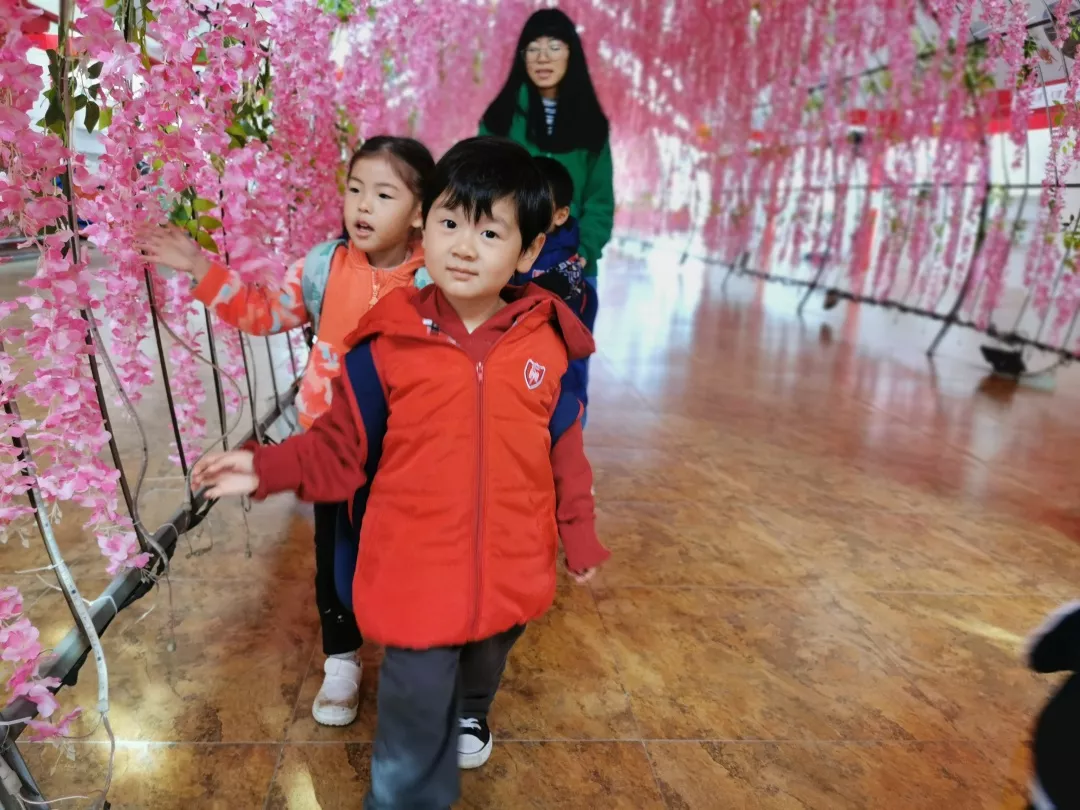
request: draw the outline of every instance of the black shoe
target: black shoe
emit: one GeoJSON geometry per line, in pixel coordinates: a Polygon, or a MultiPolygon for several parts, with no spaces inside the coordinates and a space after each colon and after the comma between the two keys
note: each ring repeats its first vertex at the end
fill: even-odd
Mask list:
{"type": "Polygon", "coordinates": [[[485,719],[466,717],[459,718],[460,731],[458,741],[458,764],[460,769],[473,769],[478,768],[485,764],[490,757],[493,746],[493,736],[485,719]]]}

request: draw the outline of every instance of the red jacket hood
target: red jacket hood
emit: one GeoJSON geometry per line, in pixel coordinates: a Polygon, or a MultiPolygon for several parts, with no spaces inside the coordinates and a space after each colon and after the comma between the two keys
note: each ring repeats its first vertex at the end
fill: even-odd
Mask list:
{"type": "MultiPolygon", "coordinates": [[[[430,285],[422,289],[411,287],[395,289],[382,298],[360,321],[355,330],[348,335],[345,342],[349,348],[380,334],[426,336],[430,333],[423,312],[433,309],[431,299],[437,294],[437,287],[430,285]]],[[[522,287],[507,286],[500,294],[516,320],[527,317],[544,318],[553,323],[563,339],[570,360],[586,358],[596,350],[592,335],[577,316],[556,296],[533,284],[522,287]]]]}

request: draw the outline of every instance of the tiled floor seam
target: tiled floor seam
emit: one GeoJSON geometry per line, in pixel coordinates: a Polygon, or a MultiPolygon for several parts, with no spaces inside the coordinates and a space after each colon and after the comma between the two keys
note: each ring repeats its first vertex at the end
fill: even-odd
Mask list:
{"type": "Polygon", "coordinates": [[[310,672],[312,663],[319,649],[319,643],[321,631],[316,631],[313,636],[312,649],[301,675],[297,690],[297,694],[292,711],[287,722],[276,761],[267,786],[263,810],[268,810],[276,781],[289,743],[289,739],[296,717],[303,694],[303,685],[310,672]]]}
{"type": "MultiPolygon", "coordinates": [[[[637,741],[640,745],[648,763],[655,787],[665,808],[671,809],[658,775],[651,755],[642,734],[640,722],[634,710],[633,699],[623,677],[619,662],[615,659],[614,664],[615,672],[625,696],[636,734],[637,741]]],[[[604,638],[610,640],[611,635],[599,606],[595,589],[590,583],[589,588],[592,603],[604,634],[604,638]]]]}
{"type": "MultiPolygon", "coordinates": [[[[508,738],[500,736],[497,741],[501,745],[569,745],[696,744],[755,745],[872,746],[878,745],[893,746],[938,745],[978,745],[984,743],[981,739],[961,737],[917,739],[871,738],[836,739],[800,738],[751,739],[745,738],[616,738],[508,738]]],[[[117,740],[117,749],[138,747],[165,748],[293,747],[372,746],[374,740],[220,741],[155,741],[117,740]]],[[[71,741],[80,746],[109,746],[108,740],[71,741]]],[[[49,742],[19,742],[20,748],[53,747],[49,742]]]]}

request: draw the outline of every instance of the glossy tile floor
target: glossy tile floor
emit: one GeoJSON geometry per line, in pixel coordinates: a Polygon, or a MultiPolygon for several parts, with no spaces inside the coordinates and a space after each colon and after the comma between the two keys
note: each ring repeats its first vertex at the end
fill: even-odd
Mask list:
{"type": "MultiPolygon", "coordinates": [[[[869,310],[810,308],[804,320],[794,318],[795,292],[726,277],[722,268],[677,264],[677,253],[629,247],[606,261],[587,441],[595,467],[600,532],[616,556],[589,588],[563,584],[555,610],[530,629],[514,653],[492,719],[499,741],[489,765],[464,777],[462,808],[594,808],[600,810],[1019,808],[1027,768],[1023,745],[1032,717],[1053,683],[1027,674],[1019,657],[1025,635],[1057,604],[1077,595],[1080,571],[1080,477],[1074,474],[1080,377],[1066,368],[1052,392],[986,382],[973,335],[951,334],[934,364],[923,357],[933,326],[869,310]]],[[[368,771],[379,653],[368,649],[361,718],[344,731],[316,727],[308,712],[320,679],[308,512],[281,497],[244,513],[234,504],[219,504],[208,527],[177,553],[170,584],[123,613],[107,634],[114,730],[120,740],[110,796],[114,808],[267,808],[295,810],[358,808],[368,771]]],[[[83,730],[91,736],[66,747],[22,746],[48,798],[89,792],[103,783],[107,751],[91,710],[83,730]]],[[[43,564],[40,550],[12,547],[0,553],[4,581],[16,580],[37,600],[30,611],[52,642],[71,624],[61,600],[33,575],[9,573],[43,564]]],[[[181,486],[165,460],[167,423],[159,393],[139,406],[160,441],[145,509],[161,521],[179,501],[181,486]]],[[[104,587],[103,565],[67,518],[63,537],[87,595],[104,587]]],[[[63,693],[64,705],[94,706],[94,676],[87,669],[78,686],[63,693]]],[[[134,432],[118,425],[126,454],[134,432]]]]}

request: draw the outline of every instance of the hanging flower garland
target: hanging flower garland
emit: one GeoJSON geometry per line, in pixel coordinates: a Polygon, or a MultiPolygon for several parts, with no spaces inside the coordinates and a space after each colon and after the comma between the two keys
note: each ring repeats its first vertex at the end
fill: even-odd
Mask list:
{"type": "Polygon", "coordinates": [[[859,3],[854,0],[821,0],[810,3],[690,2],[669,8],[639,0],[616,8],[586,1],[566,6],[586,34],[597,89],[608,108],[620,111],[613,138],[620,195],[619,224],[642,232],[669,233],[673,225],[703,234],[708,251],[729,262],[757,249],[766,231],[776,231],[774,259],[793,264],[828,250],[838,262],[829,282],[879,298],[942,312],[965,290],[965,315],[986,328],[1002,303],[1008,258],[1027,249],[1024,284],[1037,314],[1048,315],[1055,341],[1064,340],[1080,305],[1073,255],[1080,241],[1066,228],[1062,181],[1076,163],[1079,71],[1069,69],[1061,104],[1052,108],[1051,151],[1044,168],[1043,198],[1027,226],[997,197],[989,198],[991,131],[1004,133],[1012,148],[1005,164],[1017,168],[1026,161],[1031,110],[1041,106],[1043,68],[1080,41],[1080,27],[1067,2],[1055,5],[1051,49],[1041,47],[1029,25],[1029,5],[1001,0],[932,0],[859,3]],[[709,203],[693,206],[702,221],[684,222],[685,197],[672,192],[703,167],[710,176],[709,203]],[[664,171],[672,151],[681,151],[687,171],[664,171]],[[708,156],[701,154],[700,127],[709,129],[708,156]],[[1028,248],[1021,248],[1022,227],[1033,237],[1028,248]],[[871,228],[871,208],[878,208],[876,234],[871,228]],[[857,127],[857,146],[848,136],[857,127]]]}
{"type": "MultiPolygon", "coordinates": [[[[170,219],[247,280],[276,279],[309,245],[336,234],[340,226],[340,171],[346,151],[377,130],[409,131],[445,145],[473,128],[489,85],[473,82],[472,108],[454,101],[445,55],[480,61],[494,17],[482,2],[465,26],[448,10],[426,14],[419,1],[379,4],[375,14],[357,14],[379,45],[350,51],[340,74],[332,63],[331,44],[342,24],[333,8],[314,14],[310,2],[228,1],[212,4],[134,4],[84,0],[47,73],[26,60],[31,46],[21,27],[39,13],[23,5],[0,23],[0,135],[0,219],[11,232],[31,234],[41,256],[25,297],[0,305],[0,317],[26,316],[30,328],[0,330],[0,394],[6,404],[22,397],[42,411],[38,421],[1,413],[0,533],[32,514],[24,494],[35,483],[51,507],[68,500],[83,508],[112,574],[147,564],[130,520],[118,510],[118,473],[100,459],[108,441],[88,363],[92,355],[115,371],[120,404],[137,403],[155,379],[154,361],[139,347],[152,334],[150,291],[166,335],[167,359],[185,457],[190,461],[210,438],[202,412],[206,397],[196,353],[207,335],[186,277],[150,270],[131,244],[138,229],[170,219]],[[92,168],[66,145],[74,113],[75,124],[97,133],[104,152],[92,168]],[[74,242],[77,227],[105,261],[92,267],[74,242]],[[45,83],[50,107],[37,128],[28,117],[45,83]],[[25,437],[33,447],[37,468],[22,465],[13,441],[25,437]],[[10,351],[33,365],[35,375],[22,385],[10,351]],[[99,325],[104,347],[89,339],[91,319],[99,325]],[[407,30],[408,53],[392,52],[407,30]],[[349,94],[351,78],[359,78],[360,93],[349,94]]],[[[35,733],[64,734],[79,711],[54,723],[53,683],[35,675],[42,660],[36,632],[21,613],[21,594],[4,592],[0,596],[15,606],[0,618],[0,657],[16,666],[7,684],[9,701],[26,696],[39,707],[35,733]]],[[[220,367],[236,378],[243,373],[243,354],[235,331],[215,323],[220,367]]],[[[227,408],[241,407],[241,397],[226,385],[227,408]]]]}

